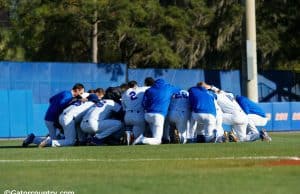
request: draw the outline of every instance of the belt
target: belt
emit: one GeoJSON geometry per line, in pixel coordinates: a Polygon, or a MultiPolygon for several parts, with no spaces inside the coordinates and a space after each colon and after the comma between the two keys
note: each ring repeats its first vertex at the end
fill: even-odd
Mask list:
{"type": "Polygon", "coordinates": [[[143,111],[135,110],[126,110],[126,112],[131,112],[132,113],[134,112],[139,113],[143,111]]]}
{"type": "Polygon", "coordinates": [[[173,109],[171,110],[169,108],[169,111],[174,111],[182,112],[186,112],[186,110],[173,109]]]}

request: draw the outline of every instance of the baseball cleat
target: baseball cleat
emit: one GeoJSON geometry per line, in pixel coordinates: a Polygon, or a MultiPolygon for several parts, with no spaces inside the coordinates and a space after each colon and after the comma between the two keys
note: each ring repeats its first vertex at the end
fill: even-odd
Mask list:
{"type": "Polygon", "coordinates": [[[180,138],[178,129],[175,128],[173,131],[174,132],[170,134],[170,143],[176,144],[180,144],[180,138]]]}
{"type": "Polygon", "coordinates": [[[35,137],[36,136],[32,133],[30,133],[23,142],[22,145],[22,147],[28,147],[29,144],[33,143],[33,141],[35,137]]]}
{"type": "Polygon", "coordinates": [[[213,137],[210,142],[213,143],[217,143],[217,131],[215,128],[213,131],[213,137]]]}
{"type": "Polygon", "coordinates": [[[271,142],[272,140],[272,139],[268,134],[265,129],[262,129],[262,131],[260,131],[260,137],[262,141],[271,142]]]}
{"type": "Polygon", "coordinates": [[[236,136],[233,131],[230,131],[228,135],[229,141],[232,142],[238,142],[238,138],[236,136]]]}
{"type": "Polygon", "coordinates": [[[186,142],[187,144],[196,143],[197,143],[197,139],[195,138],[188,138],[186,142]]]}
{"type": "Polygon", "coordinates": [[[93,137],[88,141],[87,145],[90,146],[98,146],[105,145],[104,141],[102,140],[104,139],[98,139],[97,137],[93,137]]]}
{"type": "Polygon", "coordinates": [[[51,143],[51,139],[49,136],[45,138],[39,145],[40,148],[43,148],[49,146],[51,143]]]}
{"type": "Polygon", "coordinates": [[[224,131],[224,133],[222,137],[223,143],[225,143],[229,142],[229,139],[228,132],[224,131]]]}
{"type": "Polygon", "coordinates": [[[132,144],[133,145],[142,144],[143,137],[142,133],[140,136],[138,136],[132,144]]]}
{"type": "Polygon", "coordinates": [[[124,131],[124,135],[123,140],[124,144],[123,142],[124,145],[128,145],[128,146],[132,144],[134,140],[134,135],[132,131],[124,131]]]}
{"type": "Polygon", "coordinates": [[[205,136],[201,134],[202,135],[197,135],[196,140],[197,143],[205,143],[205,136]]]}

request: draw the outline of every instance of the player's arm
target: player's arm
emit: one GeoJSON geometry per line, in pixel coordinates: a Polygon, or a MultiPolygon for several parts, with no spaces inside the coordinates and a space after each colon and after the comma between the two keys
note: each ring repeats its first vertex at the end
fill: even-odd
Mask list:
{"type": "Polygon", "coordinates": [[[143,95],[142,105],[145,110],[147,110],[148,106],[149,108],[149,103],[150,99],[148,97],[149,90],[146,90],[144,96],[143,95]]]}
{"type": "Polygon", "coordinates": [[[61,93],[59,93],[55,95],[50,98],[49,101],[50,104],[57,99],[58,99],[62,98],[60,97],[61,93]]]}
{"type": "Polygon", "coordinates": [[[71,97],[73,96],[69,94],[71,93],[64,92],[61,97],[61,99],[59,103],[59,104],[61,107],[65,107],[73,103],[79,99],[77,98],[71,97]]]}
{"type": "Polygon", "coordinates": [[[207,83],[205,88],[212,91],[216,93],[220,93],[221,91],[222,90],[212,85],[209,85],[207,83]]]}
{"type": "Polygon", "coordinates": [[[126,110],[125,100],[126,96],[126,92],[122,95],[121,99],[121,103],[123,110],[126,110]]]}
{"type": "Polygon", "coordinates": [[[112,117],[113,117],[121,121],[124,121],[125,112],[120,104],[119,104],[115,102],[114,101],[113,108],[113,112],[112,117]]]}

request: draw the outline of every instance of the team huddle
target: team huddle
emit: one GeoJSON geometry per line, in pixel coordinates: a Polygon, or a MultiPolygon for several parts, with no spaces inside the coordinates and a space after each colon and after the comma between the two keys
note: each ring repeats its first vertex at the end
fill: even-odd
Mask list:
{"type": "Polygon", "coordinates": [[[254,102],[243,96],[238,96],[215,87],[204,82],[200,82],[187,91],[171,85],[167,83],[162,79],[155,80],[151,77],[147,77],[144,82],[144,86],[138,86],[137,81],[131,81],[119,87],[108,87],[105,92],[102,88],[85,92],[84,86],[79,83],[74,85],[71,91],[63,91],[51,97],[49,101],[49,106],[45,116],[45,123],[50,135],[44,137],[38,137],[31,133],[27,137],[23,142],[23,147],[27,147],[30,144],[36,144],[40,147],[55,147],[81,145],[134,145],[143,144],[156,145],[173,142],[182,143],[219,143],[231,141],[232,142],[247,142],[259,140],[271,141],[271,139],[265,130],[258,130],[256,126],[265,126],[267,122],[266,116],[263,110],[254,102]],[[223,124],[230,125],[232,130],[229,132],[224,131],[223,124]]]}

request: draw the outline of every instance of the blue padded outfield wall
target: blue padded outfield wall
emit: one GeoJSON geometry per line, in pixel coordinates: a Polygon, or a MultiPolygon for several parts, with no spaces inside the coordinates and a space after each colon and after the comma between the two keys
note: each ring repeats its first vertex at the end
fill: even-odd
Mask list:
{"type": "Polygon", "coordinates": [[[86,89],[101,87],[117,86],[125,82],[126,76],[126,64],[109,64],[111,65],[104,64],[82,63],[39,63],[17,62],[0,62],[0,89],[17,90],[28,90],[32,91],[34,104],[48,103],[48,98],[62,90],[70,89],[77,82],[83,83],[86,89]]]}
{"type": "Polygon", "coordinates": [[[0,62],[0,100],[2,107],[0,110],[0,137],[22,137],[27,135],[28,133],[33,132],[38,135],[47,135],[47,130],[44,123],[44,116],[48,106],[48,101],[51,96],[63,90],[71,90],[72,86],[77,82],[83,83],[86,89],[101,87],[106,88],[110,86],[118,86],[126,81],[126,64],[109,64],[75,63],[49,63],[5,62],[0,62]]]}
{"type": "MultiPolygon", "coordinates": [[[[136,80],[142,85],[145,77],[164,78],[169,82],[182,88],[186,89],[200,81],[204,80],[209,83],[221,88],[237,94],[241,94],[240,81],[240,75],[239,71],[205,71],[201,70],[149,69],[127,69],[125,64],[103,64],[81,63],[50,63],[45,62],[41,63],[13,62],[0,62],[0,102],[3,106],[0,110],[0,137],[23,137],[32,132],[42,136],[48,133],[44,123],[44,115],[48,106],[48,99],[53,95],[63,90],[68,90],[77,82],[83,83],[87,89],[100,87],[105,88],[112,86],[117,86],[127,81],[126,76],[128,73],[128,80],[136,80]]],[[[272,74],[267,73],[259,75],[259,92],[261,100],[266,99],[272,103],[260,103],[270,119],[266,127],[270,131],[300,130],[300,102],[274,102],[277,101],[286,101],[290,98],[285,95],[289,92],[292,93],[291,99],[297,99],[299,94],[299,83],[294,84],[292,75],[284,74],[290,78],[289,82],[282,83],[273,79],[272,74]],[[280,83],[280,88],[277,84],[280,83]]]]}
{"type": "MultiPolygon", "coordinates": [[[[193,70],[175,69],[128,69],[128,80],[137,80],[139,84],[143,84],[144,78],[149,76],[156,78],[162,78],[166,79],[170,83],[176,85],[184,89],[194,86],[197,82],[201,81],[205,81],[210,84],[212,84],[226,91],[229,91],[235,94],[241,95],[241,87],[240,72],[239,70],[229,71],[207,70],[202,70],[198,69],[193,70]]],[[[295,72],[287,71],[265,71],[258,74],[258,93],[260,102],[277,102],[296,101],[300,101],[300,74],[295,72]]]]}

